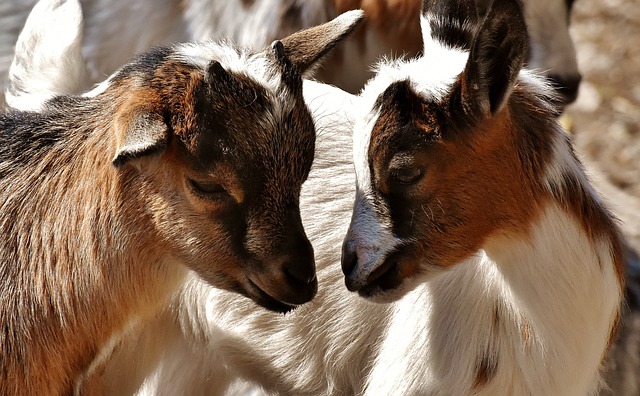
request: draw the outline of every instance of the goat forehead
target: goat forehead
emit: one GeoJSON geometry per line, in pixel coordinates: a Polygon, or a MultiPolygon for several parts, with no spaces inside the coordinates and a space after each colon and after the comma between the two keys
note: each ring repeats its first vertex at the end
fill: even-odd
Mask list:
{"type": "Polygon", "coordinates": [[[211,61],[216,60],[227,70],[234,73],[249,75],[254,79],[271,91],[276,92],[282,87],[282,83],[281,76],[274,64],[273,60],[267,57],[265,53],[255,53],[245,49],[238,48],[228,43],[222,43],[210,41],[203,43],[186,43],[182,44],[177,47],[174,55],[175,59],[200,68],[205,71],[211,61]]]}
{"type": "MultiPolygon", "coordinates": [[[[375,127],[381,114],[388,114],[394,111],[385,106],[394,107],[394,103],[382,102],[381,97],[396,83],[405,82],[416,95],[430,102],[437,103],[446,98],[452,87],[464,69],[468,58],[468,52],[457,48],[453,48],[443,44],[436,40],[430,41],[425,40],[425,51],[423,56],[417,59],[407,61],[403,60],[384,62],[377,66],[377,74],[365,87],[360,95],[363,99],[362,112],[354,127],[354,160],[358,187],[366,191],[371,189],[369,165],[370,142],[380,140],[378,136],[372,136],[376,133],[382,133],[391,134],[398,131],[390,131],[375,127]]],[[[421,21],[424,29],[430,29],[424,16],[421,21]]]]}

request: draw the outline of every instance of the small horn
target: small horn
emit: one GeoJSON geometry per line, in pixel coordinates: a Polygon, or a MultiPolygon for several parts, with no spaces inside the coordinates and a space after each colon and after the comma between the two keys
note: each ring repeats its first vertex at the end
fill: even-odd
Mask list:
{"type": "Polygon", "coordinates": [[[211,61],[207,69],[207,75],[210,76],[215,79],[226,79],[229,75],[228,71],[223,67],[219,61],[211,61]]]}
{"type": "Polygon", "coordinates": [[[271,45],[276,61],[280,67],[284,84],[294,91],[301,89],[301,75],[295,65],[291,61],[287,55],[283,43],[279,40],[274,40],[271,45]]]}

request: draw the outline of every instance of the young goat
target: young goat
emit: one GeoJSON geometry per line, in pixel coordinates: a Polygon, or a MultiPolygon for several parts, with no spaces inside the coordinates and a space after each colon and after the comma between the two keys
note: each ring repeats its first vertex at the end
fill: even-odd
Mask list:
{"type": "MultiPolygon", "coordinates": [[[[313,160],[315,131],[311,115],[303,100],[301,76],[362,20],[362,12],[354,11],[316,28],[290,35],[260,53],[213,43],[157,48],[135,59],[86,96],[59,96],[45,103],[39,112],[10,111],[0,115],[0,229],[3,236],[0,246],[0,394],[68,394],[82,389],[84,379],[109,353],[121,335],[165,304],[189,267],[209,284],[241,293],[272,311],[285,312],[311,299],[317,291],[313,250],[302,227],[298,204],[301,185],[306,178],[313,160]]],[[[68,7],[65,12],[79,12],[80,7],[68,7]]]]}
{"type": "MultiPolygon", "coordinates": [[[[371,300],[392,303],[374,305],[344,292],[338,272],[325,261],[317,270],[321,288],[315,300],[283,318],[263,313],[251,313],[230,294],[210,289],[193,279],[185,286],[166,315],[142,331],[145,339],[155,338],[163,327],[182,334],[162,338],[164,354],[143,391],[221,391],[235,376],[254,381],[268,391],[289,394],[453,394],[457,395],[536,394],[585,395],[598,388],[600,365],[615,333],[621,299],[623,266],[617,227],[591,188],[563,130],[555,122],[545,83],[521,68],[527,40],[521,12],[515,1],[496,0],[483,20],[478,20],[472,2],[424,2],[422,21],[425,43],[424,58],[379,66],[377,77],[364,89],[355,127],[354,143],[357,186],[353,217],[344,244],[342,261],[348,288],[371,300]]],[[[303,202],[305,225],[318,251],[336,241],[323,227],[331,227],[312,206],[344,191],[330,189],[323,198],[303,202]]],[[[317,159],[345,155],[339,152],[318,149],[317,159]]],[[[136,353],[130,343],[121,350],[121,362],[136,353]]],[[[121,379],[119,362],[106,371],[121,379]]],[[[305,188],[323,185],[319,179],[311,179],[305,188]]],[[[332,226],[343,229],[337,212],[332,226]]]]}
{"type": "Polygon", "coordinates": [[[536,78],[520,70],[526,55],[527,31],[517,0],[494,0],[485,19],[476,23],[473,3],[427,0],[423,4],[421,21],[425,39],[424,59],[383,66],[362,93],[368,113],[360,118],[354,129],[354,155],[357,183],[356,199],[351,224],[343,246],[342,266],[348,289],[380,303],[405,298],[397,305],[367,384],[382,394],[541,394],[585,395],[597,388],[601,362],[614,337],[623,287],[623,263],[619,233],[614,221],[592,189],[566,135],[553,119],[545,87],[536,78]],[[425,366],[406,364],[423,356],[425,366]],[[410,292],[426,282],[430,287],[410,292]],[[427,315],[414,315],[421,308],[427,315]]]}

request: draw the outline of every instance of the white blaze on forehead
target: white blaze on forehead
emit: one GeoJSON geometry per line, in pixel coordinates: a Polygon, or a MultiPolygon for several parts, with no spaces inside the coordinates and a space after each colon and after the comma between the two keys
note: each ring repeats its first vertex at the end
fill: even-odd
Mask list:
{"type": "Polygon", "coordinates": [[[368,163],[368,153],[372,130],[379,116],[379,109],[374,108],[375,104],[378,99],[391,84],[402,81],[408,81],[415,93],[428,100],[437,101],[445,97],[451,87],[465,67],[468,57],[468,52],[442,45],[441,43],[430,38],[430,27],[426,18],[422,17],[421,22],[424,38],[424,55],[419,58],[410,60],[384,61],[377,65],[375,77],[367,83],[361,94],[363,110],[354,128],[354,159],[359,186],[365,191],[369,184],[368,163]]]}
{"type": "Polygon", "coordinates": [[[431,38],[428,20],[423,17],[421,23],[425,40],[425,49],[423,57],[411,60],[385,61],[378,65],[376,76],[366,85],[361,94],[362,100],[361,115],[357,118],[354,128],[354,162],[356,174],[357,196],[350,232],[350,237],[358,256],[358,266],[354,278],[366,277],[370,272],[383,262],[387,254],[398,245],[401,241],[393,235],[391,219],[382,217],[379,213],[388,213],[387,208],[376,208],[375,205],[381,205],[385,203],[375,203],[368,155],[372,131],[380,115],[380,109],[375,108],[376,101],[390,85],[396,82],[408,81],[415,93],[428,100],[437,101],[445,97],[451,87],[465,67],[468,57],[467,52],[445,46],[431,38]]]}
{"type": "Polygon", "coordinates": [[[354,160],[358,196],[351,226],[352,237],[357,246],[358,256],[367,267],[379,263],[386,253],[398,244],[399,240],[393,236],[390,219],[381,219],[379,213],[388,213],[385,208],[374,209],[372,178],[369,166],[368,152],[373,129],[380,115],[380,109],[375,108],[376,101],[390,85],[396,82],[408,81],[415,93],[428,100],[435,101],[442,100],[465,67],[468,57],[468,52],[448,47],[431,39],[429,22],[423,17],[421,21],[425,41],[425,51],[421,58],[409,60],[383,61],[377,66],[376,75],[365,87],[360,95],[362,99],[362,110],[354,125],[354,160]]]}
{"type": "Polygon", "coordinates": [[[274,61],[267,58],[264,52],[255,54],[251,54],[243,50],[239,51],[229,44],[222,44],[211,42],[192,44],[189,43],[181,44],[177,49],[175,57],[180,60],[201,67],[204,71],[213,60],[218,61],[226,70],[237,73],[241,73],[251,77],[266,87],[275,92],[282,84],[280,71],[274,70],[274,61]]]}

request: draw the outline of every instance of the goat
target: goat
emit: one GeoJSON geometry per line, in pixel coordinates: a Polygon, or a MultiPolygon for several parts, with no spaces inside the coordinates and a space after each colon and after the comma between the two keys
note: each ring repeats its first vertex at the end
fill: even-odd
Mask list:
{"type": "MultiPolygon", "coordinates": [[[[84,39],[81,50],[87,64],[85,75],[80,81],[79,89],[100,81],[135,54],[158,44],[229,37],[241,45],[262,47],[277,39],[298,30],[325,22],[339,14],[355,8],[362,8],[368,17],[359,32],[346,40],[327,58],[317,76],[320,80],[340,87],[351,92],[358,92],[371,76],[370,67],[380,56],[405,53],[409,56],[416,56],[422,48],[419,19],[420,0],[385,0],[375,1],[353,0],[259,0],[255,1],[233,0],[166,0],[161,2],[144,0],[126,1],[82,0],[86,23],[83,29],[84,39]]],[[[561,108],[576,98],[580,77],[575,52],[568,28],[572,0],[525,0],[525,17],[529,26],[530,46],[529,66],[544,71],[555,84],[560,94],[558,104],[561,108]]],[[[4,86],[18,32],[34,0],[4,0],[0,5],[0,86],[4,86]]],[[[8,85],[7,102],[12,106],[17,106],[12,101],[16,94],[12,85],[8,85]]]]}
{"type": "MultiPolygon", "coordinates": [[[[212,42],[159,47],[137,57],[92,91],[82,96],[58,96],[44,103],[40,111],[10,111],[0,114],[0,229],[4,237],[0,242],[0,394],[64,394],[83,391],[85,381],[109,354],[121,336],[162,307],[190,268],[206,283],[244,295],[266,309],[283,313],[312,299],[317,289],[313,250],[302,227],[298,204],[301,185],[309,172],[313,158],[315,134],[312,118],[302,98],[302,73],[306,73],[362,20],[362,12],[353,11],[325,24],[288,36],[260,52],[212,42]]],[[[80,6],[56,0],[38,10],[80,13],[80,6]]]]}
{"type": "Polygon", "coordinates": [[[421,22],[425,40],[424,59],[382,66],[362,93],[367,112],[354,127],[354,156],[357,184],[352,220],[343,245],[342,267],[348,289],[374,301],[389,302],[402,298],[386,333],[404,336],[384,338],[367,386],[384,394],[396,393],[443,394],[542,394],[585,395],[597,389],[600,364],[615,336],[624,284],[624,265],[619,230],[590,185],[564,131],[555,123],[546,86],[521,68],[526,56],[527,31],[517,0],[494,0],[485,19],[476,21],[473,2],[424,1],[421,22]],[[424,367],[403,364],[409,358],[418,359],[421,354],[428,354],[424,367]],[[426,317],[414,315],[418,306],[429,313],[426,317]],[[420,288],[426,282],[429,286],[426,296],[420,288]],[[402,376],[388,375],[402,370],[402,376]]]}
{"type": "MultiPolygon", "coordinates": [[[[556,121],[549,100],[551,90],[538,76],[520,68],[525,56],[527,36],[521,11],[515,1],[496,0],[480,21],[471,3],[426,1],[423,7],[424,56],[415,60],[384,63],[351,108],[333,94],[324,99],[320,114],[355,113],[354,146],[356,188],[352,219],[344,241],[342,264],[346,285],[365,300],[345,291],[337,268],[329,264],[337,260],[335,229],[344,230],[344,201],[339,201],[324,215],[331,198],[352,196],[331,177],[325,180],[310,175],[302,202],[304,224],[317,251],[327,252],[318,263],[319,292],[314,301],[281,318],[265,312],[251,312],[230,293],[205,287],[197,278],[189,279],[167,311],[124,344],[104,371],[103,382],[114,385],[134,369],[148,377],[141,393],[220,393],[237,377],[256,383],[269,392],[285,394],[456,394],[543,394],[582,395],[597,391],[600,365],[615,335],[623,286],[623,263],[619,233],[615,222],[592,189],[566,135],[556,121]],[[150,373],[135,367],[140,339],[152,343],[159,364],[150,373]]],[[[346,144],[324,149],[319,135],[316,159],[323,159],[315,171],[343,174],[339,160],[349,151],[346,144]]],[[[310,106],[323,98],[306,91],[310,106]]]]}

